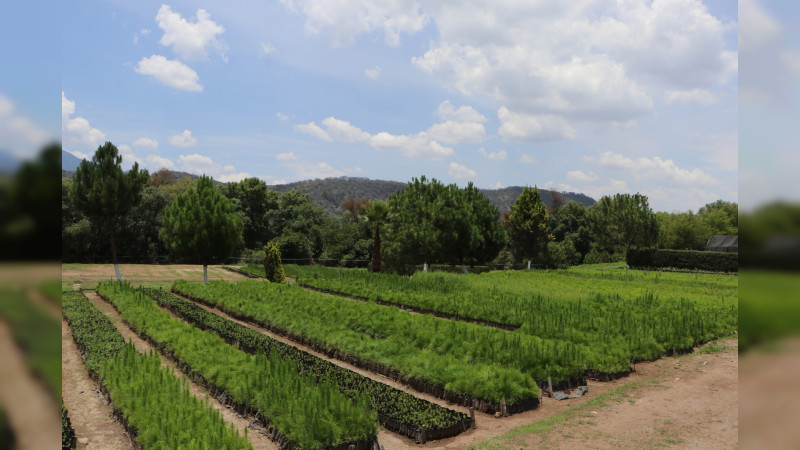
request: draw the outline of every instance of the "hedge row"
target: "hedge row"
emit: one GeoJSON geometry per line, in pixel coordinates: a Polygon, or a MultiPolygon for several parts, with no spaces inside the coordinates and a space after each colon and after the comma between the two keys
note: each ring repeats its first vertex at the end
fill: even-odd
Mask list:
{"type": "Polygon", "coordinates": [[[626,261],[629,267],[637,269],[672,268],[719,272],[738,272],[738,253],[730,253],[703,251],[685,250],[640,249],[630,249],[627,253],[626,261]]]}

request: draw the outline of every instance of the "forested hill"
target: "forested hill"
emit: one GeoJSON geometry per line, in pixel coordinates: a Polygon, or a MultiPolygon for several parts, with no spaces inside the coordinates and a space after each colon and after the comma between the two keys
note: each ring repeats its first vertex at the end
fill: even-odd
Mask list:
{"type": "MultiPolygon", "coordinates": [[[[356,177],[339,177],[301,181],[287,184],[270,186],[269,188],[281,192],[285,192],[295,189],[308,194],[316,205],[322,207],[326,214],[339,216],[344,212],[340,205],[348,198],[375,200],[385,200],[393,193],[405,187],[407,183],[392,181],[378,180],[356,177]]],[[[482,193],[502,212],[506,212],[522,190],[522,187],[515,186],[498,189],[481,189],[482,193]]],[[[560,193],[564,198],[564,202],[575,201],[588,206],[594,204],[595,200],[583,194],[577,193],[560,193]]],[[[542,190],[541,193],[544,203],[549,204],[552,198],[552,193],[548,190],[542,190]]]]}

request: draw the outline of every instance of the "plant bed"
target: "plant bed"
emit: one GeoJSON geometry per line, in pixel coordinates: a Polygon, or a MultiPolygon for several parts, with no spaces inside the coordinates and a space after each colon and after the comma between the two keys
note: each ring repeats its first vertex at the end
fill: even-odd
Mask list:
{"type": "Polygon", "coordinates": [[[455,436],[472,426],[472,421],[467,415],[441,407],[316,357],[285,343],[273,339],[268,336],[212,313],[191,302],[164,291],[153,289],[144,289],[146,293],[158,303],[185,320],[202,329],[212,330],[229,343],[251,353],[278,354],[281,358],[297,362],[301,373],[327,379],[335,380],[339,388],[345,395],[352,396],[363,391],[369,395],[378,413],[379,422],[387,429],[414,439],[420,437],[422,427],[426,428],[428,438],[436,435],[438,439],[455,436]],[[403,414],[407,409],[414,412],[403,414]]]}
{"type": "MultiPolygon", "coordinates": [[[[184,291],[177,291],[173,289],[174,293],[210,307],[219,309],[232,317],[263,328],[286,337],[295,342],[308,347],[329,357],[340,360],[366,370],[385,376],[390,379],[407,385],[421,392],[425,392],[461,406],[468,407],[491,414],[501,411],[500,400],[493,401],[448,390],[442,385],[417,377],[408,375],[398,369],[383,363],[349,353],[338,348],[292,331],[287,328],[271,322],[256,319],[250,315],[184,291]]],[[[520,401],[510,402],[507,406],[507,413],[524,411],[538,406],[538,394],[521,400],[526,401],[518,407],[513,406],[520,401]]]]}
{"type": "Polygon", "coordinates": [[[79,349],[90,378],[97,383],[101,393],[111,406],[113,415],[128,433],[134,448],[145,448],[169,446],[176,448],[189,445],[216,448],[252,448],[247,440],[229,427],[208,402],[192,396],[184,382],[176,378],[169,369],[162,368],[158,357],[154,355],[140,355],[131,344],[126,344],[108,317],[95,308],[81,292],[69,292],[63,296],[63,314],[72,331],[72,337],[79,349]],[[186,428],[178,425],[190,418],[196,427],[186,428]]]}
{"type": "Polygon", "coordinates": [[[176,318],[159,308],[151,298],[124,283],[100,283],[97,293],[114,306],[128,325],[167,357],[176,361],[189,377],[210,388],[217,397],[222,396],[241,413],[248,409],[259,411],[281,448],[336,448],[353,445],[359,448],[369,448],[374,444],[377,433],[377,416],[368,406],[368,400],[363,396],[354,401],[342,395],[334,385],[299,375],[296,364],[272,355],[268,358],[250,355],[235,349],[214,333],[203,331],[176,318]]]}

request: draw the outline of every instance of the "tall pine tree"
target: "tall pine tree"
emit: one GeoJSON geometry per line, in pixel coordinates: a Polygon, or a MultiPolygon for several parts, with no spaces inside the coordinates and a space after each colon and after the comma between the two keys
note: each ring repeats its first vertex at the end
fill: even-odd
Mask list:
{"type": "Polygon", "coordinates": [[[515,257],[519,261],[525,258],[536,259],[547,245],[554,238],[549,229],[549,218],[547,208],[541,197],[538,187],[531,188],[526,186],[511,207],[510,214],[506,223],[510,238],[511,250],[515,257]]]}
{"type": "Polygon", "coordinates": [[[164,212],[162,227],[159,235],[168,250],[174,254],[203,265],[204,283],[208,284],[207,265],[224,262],[242,241],[242,221],[232,202],[222,195],[214,185],[212,179],[204,175],[197,182],[196,186],[177,196],[164,212]]]}
{"type": "Polygon", "coordinates": [[[115,224],[120,220],[136,205],[141,201],[142,191],[149,177],[147,170],[139,171],[138,163],[134,163],[132,169],[125,174],[121,167],[122,158],[117,149],[111,142],[107,142],[99,147],[93,156],[91,162],[83,160],[76,171],[70,193],[73,203],[77,209],[92,219],[103,223],[108,229],[113,262],[117,281],[121,280],[114,235],[115,224]]]}

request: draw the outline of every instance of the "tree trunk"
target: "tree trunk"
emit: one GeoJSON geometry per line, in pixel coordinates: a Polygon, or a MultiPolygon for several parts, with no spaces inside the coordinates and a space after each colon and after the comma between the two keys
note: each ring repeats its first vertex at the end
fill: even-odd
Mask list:
{"type": "Polygon", "coordinates": [[[372,272],[381,272],[380,242],[380,234],[379,229],[380,227],[379,224],[376,228],[373,247],[373,255],[372,272]]]}
{"type": "Polygon", "coordinates": [[[204,284],[207,285],[208,283],[208,278],[207,269],[208,267],[206,263],[205,265],[204,263],[203,268],[204,284]]]}
{"type": "Polygon", "coordinates": [[[117,281],[121,281],[121,276],[119,268],[115,243],[113,227],[113,219],[109,219],[108,224],[109,231],[110,235],[110,242],[112,253],[112,260],[114,268],[117,281]]]}

